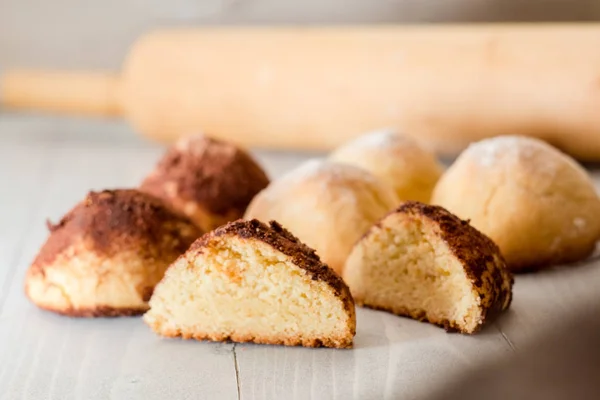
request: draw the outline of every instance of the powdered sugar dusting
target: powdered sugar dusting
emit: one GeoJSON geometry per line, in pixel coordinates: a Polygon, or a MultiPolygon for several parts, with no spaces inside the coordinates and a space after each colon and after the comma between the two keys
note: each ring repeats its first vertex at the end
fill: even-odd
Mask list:
{"type": "Polygon", "coordinates": [[[522,154],[526,156],[532,153],[532,147],[538,144],[536,140],[518,136],[502,136],[494,138],[486,139],[470,145],[468,150],[469,154],[475,156],[480,165],[488,167],[496,164],[501,156],[522,154]]]}
{"type": "Polygon", "coordinates": [[[353,178],[362,179],[373,181],[377,180],[372,174],[361,168],[346,164],[331,162],[324,159],[311,159],[304,162],[297,167],[281,177],[280,180],[287,184],[289,184],[295,181],[300,181],[319,175],[331,179],[353,178]]]}
{"type": "Polygon", "coordinates": [[[404,136],[398,134],[394,131],[390,129],[384,129],[362,135],[348,143],[345,147],[362,147],[381,148],[385,148],[398,143],[411,143],[410,139],[404,136]]]}
{"type": "Polygon", "coordinates": [[[202,147],[206,147],[207,139],[205,135],[201,133],[196,133],[198,134],[193,134],[184,136],[177,140],[175,144],[175,148],[180,151],[184,152],[189,150],[193,147],[196,147],[200,144],[202,144],[202,147]]]}
{"type": "MultiPolygon", "coordinates": [[[[366,181],[375,184],[379,184],[377,178],[367,171],[361,168],[350,165],[332,162],[322,159],[311,159],[304,162],[275,181],[264,191],[264,195],[268,198],[275,200],[281,195],[282,191],[288,191],[293,186],[301,184],[315,177],[319,176],[319,188],[324,192],[329,191],[333,182],[338,182],[356,180],[366,181]]],[[[347,201],[352,201],[352,197],[349,189],[349,193],[347,201]]],[[[337,189],[342,191],[344,185],[338,185],[337,189]]]]}
{"type": "Polygon", "coordinates": [[[278,182],[282,182],[286,185],[296,182],[301,181],[316,175],[322,171],[326,169],[327,162],[323,159],[318,159],[310,159],[300,164],[295,168],[289,171],[279,178],[278,182]]]}
{"type": "Polygon", "coordinates": [[[207,154],[220,155],[223,157],[227,157],[232,155],[239,150],[234,144],[212,138],[201,133],[188,135],[181,138],[176,142],[174,146],[177,151],[188,154],[195,157],[201,157],[207,154]]]}
{"type": "MultiPolygon", "coordinates": [[[[465,153],[474,158],[479,165],[485,167],[492,167],[496,165],[501,161],[506,162],[511,162],[529,159],[540,153],[540,151],[555,151],[552,147],[540,140],[532,138],[520,136],[501,136],[487,139],[471,144],[465,153]]],[[[538,165],[541,171],[547,171],[554,170],[557,158],[552,153],[550,157],[538,158],[536,162],[544,161],[546,165],[538,165]]]]}

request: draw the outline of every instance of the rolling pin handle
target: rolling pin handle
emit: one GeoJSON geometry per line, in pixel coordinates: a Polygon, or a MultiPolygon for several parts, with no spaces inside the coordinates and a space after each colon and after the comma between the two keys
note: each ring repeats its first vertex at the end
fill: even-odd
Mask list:
{"type": "Polygon", "coordinates": [[[118,78],[115,74],[99,72],[62,72],[46,71],[12,70],[0,76],[0,104],[3,108],[50,112],[65,114],[80,114],[92,116],[104,116],[109,117],[121,114],[118,91],[118,78]]]}

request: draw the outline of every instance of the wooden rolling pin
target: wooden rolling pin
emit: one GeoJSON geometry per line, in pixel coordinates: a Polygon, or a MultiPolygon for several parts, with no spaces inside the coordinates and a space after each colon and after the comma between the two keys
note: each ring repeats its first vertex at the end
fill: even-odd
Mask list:
{"type": "Polygon", "coordinates": [[[455,153],[471,141],[499,134],[516,133],[541,137],[584,160],[600,160],[600,24],[513,24],[509,25],[431,25],[427,26],[204,28],[165,30],[148,34],[135,43],[120,74],[19,71],[9,71],[2,78],[1,98],[5,107],[79,114],[122,115],[142,134],[158,140],[171,141],[179,136],[200,130],[244,145],[271,148],[326,150],[366,131],[386,127],[393,127],[425,140],[441,153],[455,153]]]}

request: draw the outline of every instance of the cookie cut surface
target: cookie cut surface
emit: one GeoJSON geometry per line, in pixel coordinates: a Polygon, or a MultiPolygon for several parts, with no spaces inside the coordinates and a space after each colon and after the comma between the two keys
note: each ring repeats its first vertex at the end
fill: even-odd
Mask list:
{"type": "Polygon", "coordinates": [[[173,263],[156,289],[150,301],[150,309],[144,316],[145,322],[157,333],[164,336],[190,338],[201,340],[247,342],[268,344],[299,345],[311,347],[351,347],[356,327],[354,303],[348,288],[337,274],[321,261],[314,251],[302,243],[275,221],[267,225],[256,220],[245,221],[239,220],[223,226],[199,238],[183,256],[173,263]]]}
{"type": "Polygon", "coordinates": [[[443,208],[415,202],[407,202],[380,220],[355,246],[346,263],[343,278],[349,286],[357,304],[386,311],[439,325],[449,330],[471,333],[478,331],[484,323],[508,308],[511,302],[513,279],[496,245],[487,237],[443,208]]]}
{"type": "Polygon", "coordinates": [[[56,224],[49,224],[50,235],[36,256],[26,275],[25,290],[28,297],[39,307],[65,315],[86,317],[132,315],[140,314],[147,310],[147,304],[155,285],[162,277],[168,265],[187,249],[192,242],[201,235],[199,229],[183,216],[173,213],[156,198],[137,191],[128,189],[91,192],[56,224]]]}

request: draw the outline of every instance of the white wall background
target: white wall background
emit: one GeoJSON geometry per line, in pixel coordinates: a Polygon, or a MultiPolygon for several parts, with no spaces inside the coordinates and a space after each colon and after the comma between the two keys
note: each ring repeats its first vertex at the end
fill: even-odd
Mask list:
{"type": "Polygon", "coordinates": [[[0,0],[0,69],[17,66],[76,68],[118,68],[129,45],[139,34],[158,26],[218,24],[252,24],[389,23],[511,21],[581,21],[600,20],[600,0],[0,0]]]}

